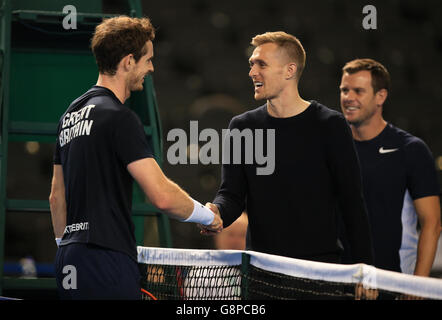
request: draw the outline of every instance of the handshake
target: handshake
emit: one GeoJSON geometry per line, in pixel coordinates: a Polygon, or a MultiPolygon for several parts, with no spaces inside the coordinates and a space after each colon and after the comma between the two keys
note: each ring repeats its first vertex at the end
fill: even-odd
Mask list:
{"type": "Polygon", "coordinates": [[[204,206],[211,210],[214,214],[214,218],[211,224],[207,225],[197,224],[201,231],[199,232],[203,235],[214,235],[222,231],[223,229],[223,221],[222,221],[218,207],[214,204],[209,202],[204,206]]]}

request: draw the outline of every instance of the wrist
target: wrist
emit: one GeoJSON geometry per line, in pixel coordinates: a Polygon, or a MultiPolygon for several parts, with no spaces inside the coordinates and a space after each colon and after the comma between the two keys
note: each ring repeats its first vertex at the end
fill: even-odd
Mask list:
{"type": "Polygon", "coordinates": [[[182,221],[185,222],[191,222],[198,223],[204,225],[210,225],[213,221],[215,217],[214,213],[209,209],[197,201],[193,199],[192,199],[194,203],[194,207],[193,211],[189,217],[186,219],[182,221]]]}

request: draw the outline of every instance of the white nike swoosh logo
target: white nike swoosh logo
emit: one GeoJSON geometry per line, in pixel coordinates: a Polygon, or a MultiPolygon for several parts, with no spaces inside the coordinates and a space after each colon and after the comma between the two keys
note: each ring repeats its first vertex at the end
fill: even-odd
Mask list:
{"type": "Polygon", "coordinates": [[[379,153],[382,154],[394,152],[398,150],[398,148],[392,149],[384,149],[384,147],[380,147],[382,148],[379,148],[379,153]]]}

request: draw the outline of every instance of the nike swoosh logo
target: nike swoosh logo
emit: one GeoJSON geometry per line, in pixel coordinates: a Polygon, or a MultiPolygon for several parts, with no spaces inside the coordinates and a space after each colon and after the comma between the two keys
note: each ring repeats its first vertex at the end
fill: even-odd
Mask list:
{"type": "Polygon", "coordinates": [[[382,148],[379,148],[379,153],[382,154],[394,152],[398,150],[398,148],[392,149],[384,149],[384,147],[380,147],[382,148]]]}

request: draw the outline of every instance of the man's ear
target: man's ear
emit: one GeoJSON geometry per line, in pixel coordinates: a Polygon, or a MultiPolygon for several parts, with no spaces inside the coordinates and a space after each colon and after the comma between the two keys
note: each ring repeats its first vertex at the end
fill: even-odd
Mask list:
{"type": "Polygon", "coordinates": [[[376,104],[379,105],[383,105],[386,100],[388,95],[388,91],[386,89],[382,89],[375,93],[376,97],[376,104]]]}
{"type": "Polygon", "coordinates": [[[124,71],[129,71],[134,63],[135,62],[133,58],[133,54],[128,54],[121,59],[120,63],[120,67],[122,67],[124,71]]]}
{"type": "Polygon", "coordinates": [[[296,77],[297,65],[293,62],[292,62],[287,65],[286,76],[286,80],[293,79],[296,77]]]}

